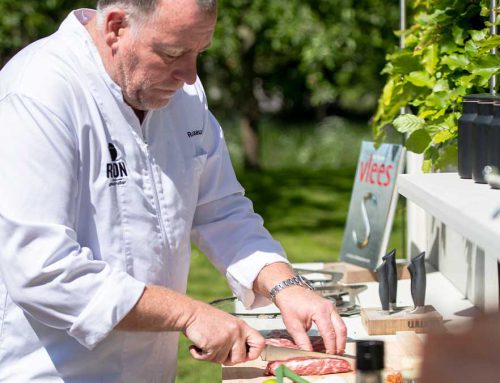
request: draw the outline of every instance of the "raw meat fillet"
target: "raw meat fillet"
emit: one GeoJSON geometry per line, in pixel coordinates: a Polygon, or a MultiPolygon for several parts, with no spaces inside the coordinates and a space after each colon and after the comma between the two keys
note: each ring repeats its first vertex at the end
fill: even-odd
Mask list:
{"type": "MultiPolygon", "coordinates": [[[[346,372],[351,370],[350,363],[345,360],[335,358],[327,359],[304,357],[300,357],[282,361],[277,361],[269,362],[265,371],[265,375],[275,375],[275,371],[278,366],[282,364],[296,373],[300,375],[321,375],[346,372]]],[[[267,335],[266,344],[295,349],[299,348],[293,341],[291,337],[286,330],[273,330],[267,335]]],[[[319,352],[326,352],[323,340],[320,336],[310,336],[310,338],[314,351],[319,352]]]]}
{"type": "Polygon", "coordinates": [[[325,359],[302,357],[300,358],[295,358],[284,361],[277,361],[269,362],[265,370],[265,375],[275,375],[276,368],[283,364],[298,375],[322,375],[346,372],[351,371],[350,364],[346,360],[333,358],[331,359],[325,359]]]}
{"type": "MultiPolygon", "coordinates": [[[[273,330],[267,335],[266,340],[266,344],[282,347],[297,349],[299,348],[293,341],[292,337],[288,333],[286,330],[273,330]]],[[[309,336],[314,352],[326,352],[326,349],[323,340],[321,336],[309,336]]]]}

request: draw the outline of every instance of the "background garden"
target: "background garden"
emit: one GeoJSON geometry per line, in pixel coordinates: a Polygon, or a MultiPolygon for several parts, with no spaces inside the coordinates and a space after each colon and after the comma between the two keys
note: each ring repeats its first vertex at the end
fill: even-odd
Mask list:
{"type": "MultiPolygon", "coordinates": [[[[438,169],[453,166],[456,159],[456,121],[461,112],[460,99],[465,94],[485,91],[490,77],[498,72],[500,67],[497,56],[489,56],[489,50],[498,44],[498,38],[489,35],[487,0],[408,0],[408,29],[403,36],[405,48],[399,48],[399,0],[218,0],[219,20],[212,47],[199,58],[199,73],[204,83],[212,110],[223,126],[232,159],[240,181],[253,201],[255,210],[263,216],[268,229],[283,245],[293,262],[334,261],[338,259],[361,140],[375,139],[401,143],[405,134],[407,148],[425,154],[425,170],[438,169]],[[406,114],[396,119],[404,107],[406,114]]],[[[54,31],[71,9],[96,6],[93,0],[30,0],[18,1],[0,0],[0,67],[23,46],[54,31]]],[[[230,295],[225,281],[198,251],[194,248],[188,294],[206,301],[230,295]]],[[[220,366],[194,361],[189,355],[187,341],[181,337],[177,383],[220,382],[220,366]]],[[[390,243],[403,255],[403,206],[400,202],[390,243]]]]}

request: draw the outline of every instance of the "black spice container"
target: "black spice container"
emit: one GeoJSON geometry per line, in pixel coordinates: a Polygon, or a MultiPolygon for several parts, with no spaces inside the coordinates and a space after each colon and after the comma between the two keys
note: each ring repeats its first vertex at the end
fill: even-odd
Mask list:
{"type": "Polygon", "coordinates": [[[382,373],[384,368],[384,342],[377,340],[356,341],[356,368],[357,372],[356,377],[356,383],[383,383],[383,377],[382,373]]]}
{"type": "Polygon", "coordinates": [[[488,147],[488,164],[495,167],[500,170],[500,99],[496,99],[494,103],[494,114],[493,112],[494,117],[491,123],[490,127],[488,147]]]}
{"type": "Polygon", "coordinates": [[[469,179],[472,178],[472,166],[473,148],[472,137],[473,123],[477,116],[477,104],[478,100],[475,95],[463,96],[463,112],[458,121],[458,173],[460,177],[469,179]]]}
{"type": "Polygon", "coordinates": [[[490,126],[493,119],[493,108],[494,98],[483,96],[478,99],[478,113],[476,118],[473,123],[472,135],[473,151],[474,153],[472,159],[472,177],[475,182],[480,183],[486,183],[483,172],[484,167],[488,165],[488,156],[489,138],[490,126]]]}

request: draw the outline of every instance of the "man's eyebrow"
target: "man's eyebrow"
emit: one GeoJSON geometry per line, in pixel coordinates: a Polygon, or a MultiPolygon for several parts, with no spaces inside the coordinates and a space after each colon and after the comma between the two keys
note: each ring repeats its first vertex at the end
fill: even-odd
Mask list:
{"type": "MultiPolygon", "coordinates": [[[[153,48],[158,51],[174,51],[177,53],[184,53],[188,51],[188,50],[183,48],[159,42],[154,42],[153,44],[153,48]]],[[[208,43],[207,45],[202,48],[201,48],[199,52],[202,52],[208,49],[211,45],[211,43],[208,43]]]]}

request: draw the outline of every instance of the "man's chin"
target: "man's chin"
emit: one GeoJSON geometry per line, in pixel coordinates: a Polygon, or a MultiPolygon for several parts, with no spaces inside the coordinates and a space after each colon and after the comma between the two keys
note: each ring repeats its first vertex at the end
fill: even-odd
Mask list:
{"type": "Polygon", "coordinates": [[[149,101],[141,100],[140,102],[132,103],[134,104],[130,103],[128,104],[133,108],[137,110],[146,111],[152,111],[161,109],[167,106],[170,102],[172,97],[168,97],[160,100],[153,100],[149,101]]]}

